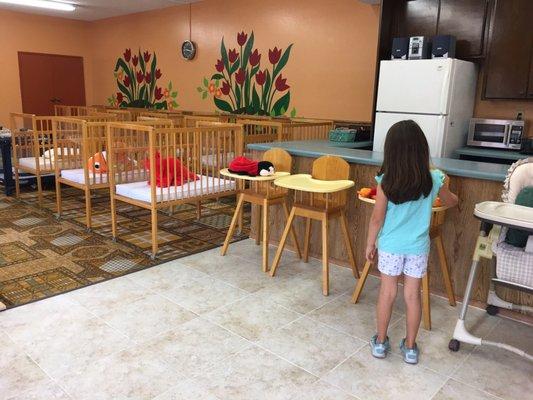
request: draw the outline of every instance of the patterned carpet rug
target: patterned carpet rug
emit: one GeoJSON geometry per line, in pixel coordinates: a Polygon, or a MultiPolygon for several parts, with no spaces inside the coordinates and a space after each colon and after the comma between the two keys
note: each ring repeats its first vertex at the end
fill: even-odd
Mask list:
{"type": "MultiPolygon", "coordinates": [[[[150,211],[118,202],[119,241],[111,241],[111,221],[109,205],[109,195],[107,191],[97,191],[93,196],[93,232],[86,232],[84,197],[82,190],[63,188],[63,218],[58,222],[55,217],[55,192],[45,192],[43,208],[38,207],[35,192],[22,193],[22,201],[0,195],[0,301],[8,308],[14,307],[120,276],[165,262],[220,246],[223,242],[234,211],[235,198],[224,198],[219,201],[206,202],[202,204],[202,217],[197,221],[196,205],[183,205],[175,207],[173,214],[159,213],[159,250],[156,260],[150,260],[151,243],[150,211]]],[[[245,209],[243,233],[235,236],[233,240],[241,240],[249,236],[249,209],[245,209]]]]}

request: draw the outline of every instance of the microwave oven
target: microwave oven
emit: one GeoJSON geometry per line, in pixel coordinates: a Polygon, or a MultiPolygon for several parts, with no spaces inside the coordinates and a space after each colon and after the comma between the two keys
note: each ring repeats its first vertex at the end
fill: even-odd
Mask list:
{"type": "Polygon", "coordinates": [[[472,118],[470,121],[468,134],[467,145],[471,146],[497,148],[515,150],[520,150],[522,140],[525,130],[525,125],[523,120],[502,120],[490,119],[472,118]]]}

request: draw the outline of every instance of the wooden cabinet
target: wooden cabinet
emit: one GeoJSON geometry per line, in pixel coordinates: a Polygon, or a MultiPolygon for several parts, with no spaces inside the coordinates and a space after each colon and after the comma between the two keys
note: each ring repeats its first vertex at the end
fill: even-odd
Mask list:
{"type": "Polygon", "coordinates": [[[392,37],[405,37],[421,35],[431,37],[438,34],[444,35],[449,34],[455,36],[457,40],[456,57],[464,59],[478,58],[484,56],[486,30],[491,0],[418,0],[414,1],[402,0],[384,0],[381,7],[386,7],[389,3],[395,5],[390,24],[392,37]]]}
{"type": "Polygon", "coordinates": [[[489,10],[489,0],[440,0],[440,12],[437,30],[440,35],[450,34],[455,36],[457,40],[456,47],[456,54],[458,58],[476,58],[484,56],[485,33],[487,29],[487,25],[489,10]]]}
{"type": "Polygon", "coordinates": [[[489,99],[522,99],[533,98],[533,89],[532,85],[533,75],[531,61],[532,56],[533,36],[532,18],[533,14],[533,0],[496,0],[493,12],[489,40],[489,47],[487,60],[485,68],[483,97],[489,99]]]}

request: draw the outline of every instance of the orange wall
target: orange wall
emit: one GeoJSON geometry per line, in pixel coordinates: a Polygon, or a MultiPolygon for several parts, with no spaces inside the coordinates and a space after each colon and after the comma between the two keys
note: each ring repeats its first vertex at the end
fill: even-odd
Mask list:
{"type": "Polygon", "coordinates": [[[84,63],[86,94],[87,100],[92,102],[92,64],[89,59],[88,39],[88,28],[89,24],[78,21],[0,10],[0,46],[1,52],[0,67],[0,86],[1,90],[0,103],[0,125],[9,126],[9,113],[22,111],[18,62],[18,52],[22,51],[81,56],[84,57],[84,63]]]}
{"type": "Polygon", "coordinates": [[[206,0],[192,5],[192,38],[198,45],[198,55],[193,61],[186,61],[181,58],[179,47],[189,34],[188,5],[94,22],[91,28],[91,40],[93,44],[94,102],[103,103],[116,89],[113,73],[116,60],[126,48],[156,51],[165,84],[169,78],[178,90],[177,101],[181,108],[196,110],[216,110],[212,100],[202,100],[197,90],[204,76],[210,77],[215,71],[214,65],[220,56],[220,40],[225,37],[227,48],[236,46],[236,33],[254,31],[256,46],[262,54],[261,65],[268,65],[268,49],[277,46],[285,49],[290,43],[294,43],[290,59],[283,72],[291,89],[291,108],[295,106],[298,116],[361,120],[369,121],[371,117],[379,12],[379,7],[367,5],[355,0],[336,0],[333,7],[332,2],[320,0],[206,0]]]}

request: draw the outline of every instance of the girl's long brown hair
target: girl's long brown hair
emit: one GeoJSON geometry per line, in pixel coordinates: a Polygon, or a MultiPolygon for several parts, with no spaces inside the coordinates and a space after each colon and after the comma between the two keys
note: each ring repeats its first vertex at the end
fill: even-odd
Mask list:
{"type": "Polygon", "coordinates": [[[427,197],[431,192],[433,184],[430,169],[429,147],[425,135],[417,123],[412,120],[403,120],[392,125],[387,134],[384,149],[384,160],[379,175],[383,174],[381,186],[388,200],[396,204],[417,200],[422,196],[427,197]]]}

